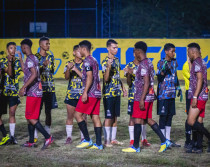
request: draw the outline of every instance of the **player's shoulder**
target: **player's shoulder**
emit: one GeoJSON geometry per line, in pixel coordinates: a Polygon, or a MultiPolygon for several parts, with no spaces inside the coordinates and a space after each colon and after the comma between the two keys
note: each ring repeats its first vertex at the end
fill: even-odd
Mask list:
{"type": "Polygon", "coordinates": [[[102,60],[102,64],[108,61],[108,56],[107,56],[102,60]]]}

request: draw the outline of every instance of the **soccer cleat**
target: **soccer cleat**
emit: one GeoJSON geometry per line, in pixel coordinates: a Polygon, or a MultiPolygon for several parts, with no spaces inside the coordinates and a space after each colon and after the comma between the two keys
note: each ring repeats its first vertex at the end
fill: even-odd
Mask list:
{"type": "Polygon", "coordinates": [[[112,140],[111,143],[113,145],[123,145],[123,143],[118,141],[119,140],[112,140]]]}
{"type": "Polygon", "coordinates": [[[148,147],[152,145],[146,140],[148,139],[145,139],[141,141],[142,146],[145,146],[148,147]]]}
{"type": "Polygon", "coordinates": [[[113,147],[113,145],[107,142],[106,143],[105,141],[104,146],[109,148],[113,147]]]}
{"type": "Polygon", "coordinates": [[[36,147],[36,144],[34,143],[30,143],[29,141],[25,141],[27,142],[23,144],[22,147],[36,147]]]}
{"type": "Polygon", "coordinates": [[[38,138],[34,138],[34,143],[37,143],[38,142],[38,138]]]}
{"type": "Polygon", "coordinates": [[[12,140],[11,139],[9,135],[7,133],[6,137],[3,137],[1,143],[0,141],[0,146],[9,144],[9,142],[10,144],[12,140]]]}
{"type": "Polygon", "coordinates": [[[84,139],[80,144],[76,146],[76,148],[83,149],[91,147],[93,144],[91,138],[90,141],[88,141],[84,139]]]}
{"type": "Polygon", "coordinates": [[[46,149],[49,145],[53,143],[54,139],[52,135],[51,135],[49,139],[45,139],[45,141],[43,147],[40,149],[42,150],[46,149]]]}
{"type": "Polygon", "coordinates": [[[140,152],[140,147],[136,148],[133,146],[130,147],[125,149],[122,149],[122,152],[140,152]]]}
{"type": "Polygon", "coordinates": [[[87,148],[90,149],[96,149],[103,150],[103,145],[98,146],[95,142],[91,147],[87,148]]]}
{"type": "Polygon", "coordinates": [[[204,149],[195,147],[192,149],[192,153],[200,154],[203,153],[203,150],[204,149]]]}
{"type": "Polygon", "coordinates": [[[135,140],[130,140],[130,147],[133,145],[134,141],[135,140]]]}
{"type": "Polygon", "coordinates": [[[15,144],[19,144],[18,143],[16,139],[14,136],[10,136],[11,140],[11,143],[15,144]]]}
{"type": "Polygon", "coordinates": [[[180,144],[176,144],[176,143],[170,140],[171,144],[172,142],[171,147],[181,147],[181,145],[180,144]]]}
{"type": "Polygon", "coordinates": [[[167,140],[163,143],[161,143],[161,146],[159,152],[162,152],[167,151],[165,150],[171,146],[171,142],[168,140],[167,140]]]}
{"type": "Polygon", "coordinates": [[[68,137],[66,140],[65,144],[71,144],[73,142],[71,138],[72,137],[68,137]]]}

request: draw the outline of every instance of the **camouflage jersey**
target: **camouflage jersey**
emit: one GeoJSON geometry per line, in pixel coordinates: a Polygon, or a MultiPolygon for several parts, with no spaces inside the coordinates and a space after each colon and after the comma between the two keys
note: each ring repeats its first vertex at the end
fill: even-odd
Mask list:
{"type": "MultiPolygon", "coordinates": [[[[75,71],[70,70],[70,77],[68,86],[66,94],[66,98],[67,100],[70,99],[79,99],[83,92],[82,85],[83,87],[82,80],[79,76],[75,71]]],[[[64,70],[64,74],[67,70],[67,67],[68,63],[73,62],[76,68],[81,72],[83,71],[82,64],[83,66],[83,62],[79,63],[75,63],[74,60],[71,60],[67,62],[66,63],[64,70]]]]}
{"type": "Polygon", "coordinates": [[[39,62],[40,74],[42,85],[43,92],[55,92],[55,88],[54,77],[53,78],[54,72],[54,67],[55,69],[54,60],[54,56],[52,55],[47,54],[47,56],[42,56],[38,53],[37,53],[34,55],[38,58],[39,62]],[[44,67],[43,64],[45,60],[49,60],[49,63],[47,67],[44,67]]]}
{"type": "MultiPolygon", "coordinates": [[[[103,85],[103,96],[106,98],[120,96],[122,91],[121,89],[120,72],[121,69],[119,60],[116,56],[113,60],[113,63],[111,65],[109,81],[105,82],[104,80],[103,85]]],[[[102,62],[102,73],[104,74],[107,68],[107,64],[109,57],[107,56],[102,62]]]]}
{"type": "Polygon", "coordinates": [[[12,71],[13,77],[10,77],[5,71],[5,70],[8,66],[8,59],[6,58],[2,58],[0,61],[2,67],[1,72],[2,77],[0,87],[2,96],[18,96],[19,92],[19,81],[21,70],[22,72],[20,60],[16,58],[15,59],[12,63],[12,71]]]}

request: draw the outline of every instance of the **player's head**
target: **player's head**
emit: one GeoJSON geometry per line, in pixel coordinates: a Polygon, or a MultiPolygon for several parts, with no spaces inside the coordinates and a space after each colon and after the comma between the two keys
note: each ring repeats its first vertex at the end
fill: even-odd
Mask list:
{"type": "Polygon", "coordinates": [[[147,44],[145,42],[141,41],[137,42],[136,42],[134,46],[134,50],[135,58],[139,60],[140,61],[145,58],[147,50],[147,44]]]}
{"type": "Polygon", "coordinates": [[[23,54],[26,54],[27,52],[31,52],[32,42],[30,39],[25,39],[21,41],[21,49],[23,54]]]}
{"type": "Polygon", "coordinates": [[[89,55],[87,54],[90,54],[92,46],[92,45],[88,40],[84,40],[80,42],[79,45],[79,50],[82,57],[87,56],[89,55]]]}
{"type": "Polygon", "coordinates": [[[81,58],[80,50],[79,49],[79,45],[75,45],[73,48],[73,56],[78,57],[76,58],[81,58]]]}
{"type": "Polygon", "coordinates": [[[16,48],[16,43],[14,42],[11,42],[7,43],[7,47],[6,45],[7,49],[7,54],[12,55],[10,56],[15,56],[16,48]]]}
{"type": "Polygon", "coordinates": [[[118,44],[115,40],[111,39],[109,39],[106,44],[107,46],[107,47],[109,54],[116,56],[115,55],[117,54],[118,50],[118,44]]]}
{"type": "Polygon", "coordinates": [[[188,55],[190,59],[190,60],[194,60],[196,58],[201,55],[200,47],[199,44],[195,43],[190,43],[188,46],[188,55]]]}
{"type": "Polygon", "coordinates": [[[168,57],[169,59],[173,59],[175,56],[175,45],[171,43],[166,43],[164,46],[164,50],[167,58],[168,57]]]}
{"type": "Polygon", "coordinates": [[[39,43],[40,49],[41,49],[45,51],[49,51],[50,47],[50,39],[47,37],[41,37],[39,41],[39,43]]]}

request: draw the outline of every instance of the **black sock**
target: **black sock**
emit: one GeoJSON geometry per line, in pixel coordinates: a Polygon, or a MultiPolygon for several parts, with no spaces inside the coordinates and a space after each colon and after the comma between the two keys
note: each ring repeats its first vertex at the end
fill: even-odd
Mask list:
{"type": "Polygon", "coordinates": [[[134,142],[133,146],[136,148],[139,148],[139,144],[141,132],[141,124],[135,124],[134,127],[134,142]]]}
{"type": "MultiPolygon", "coordinates": [[[[197,135],[197,148],[202,149],[203,147],[202,142],[203,144],[203,134],[198,132],[197,135]]],[[[204,128],[203,123],[201,123],[201,124],[204,128]]]]}
{"type": "Polygon", "coordinates": [[[102,131],[102,127],[94,127],[96,138],[96,143],[98,146],[102,145],[101,139],[102,131]]]}
{"type": "Polygon", "coordinates": [[[191,141],[191,132],[192,128],[191,127],[187,122],[187,121],[186,119],[185,126],[185,130],[186,140],[186,144],[189,144],[191,141]]]}
{"type": "Polygon", "coordinates": [[[209,141],[210,139],[210,134],[206,128],[202,126],[202,124],[196,121],[193,125],[192,127],[196,130],[200,131],[198,132],[204,134],[208,139],[209,141]]]}
{"type": "Polygon", "coordinates": [[[153,124],[151,127],[153,130],[159,137],[161,141],[161,143],[163,143],[167,140],[166,139],[161,130],[157,123],[153,124]]]}
{"type": "Polygon", "coordinates": [[[46,138],[44,139],[49,139],[50,137],[50,136],[46,130],[44,128],[40,122],[39,121],[34,125],[37,130],[41,133],[42,133],[42,135],[46,138]]]}
{"type": "Polygon", "coordinates": [[[31,125],[33,124],[28,124],[29,140],[30,143],[34,143],[34,136],[35,126],[31,125]]]}
{"type": "Polygon", "coordinates": [[[197,146],[197,137],[198,131],[192,128],[192,144],[193,146],[197,146]]]}
{"type": "Polygon", "coordinates": [[[89,133],[88,132],[86,122],[84,120],[80,122],[79,121],[78,125],[83,134],[86,141],[90,141],[89,133]]]}
{"type": "Polygon", "coordinates": [[[7,133],[5,128],[3,123],[1,126],[0,124],[0,129],[2,133],[3,137],[6,137],[7,133]]]}

